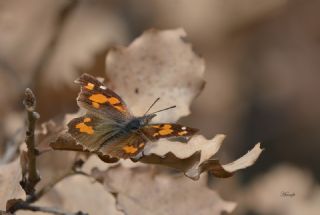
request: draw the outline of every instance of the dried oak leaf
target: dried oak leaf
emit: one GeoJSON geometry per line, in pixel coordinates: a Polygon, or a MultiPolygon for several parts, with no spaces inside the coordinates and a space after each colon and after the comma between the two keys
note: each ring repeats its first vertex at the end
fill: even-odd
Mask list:
{"type": "Polygon", "coordinates": [[[97,183],[92,183],[89,178],[83,176],[77,175],[79,176],[73,176],[64,180],[55,187],[55,191],[56,191],[62,203],[62,208],[69,211],[78,211],[80,210],[87,213],[97,215],[101,214],[102,215],[108,214],[117,215],[121,215],[123,214],[116,209],[116,202],[112,194],[111,194],[104,189],[101,184],[97,183]]]}
{"type": "Polygon", "coordinates": [[[0,210],[6,210],[6,205],[8,200],[15,199],[24,199],[25,197],[25,193],[21,187],[19,183],[22,177],[21,172],[20,160],[18,157],[16,160],[8,164],[2,165],[0,165],[0,210]]]}
{"type": "Polygon", "coordinates": [[[169,215],[174,214],[213,214],[221,214],[222,211],[231,212],[235,208],[236,204],[232,202],[228,202],[221,199],[218,194],[206,186],[206,177],[202,177],[199,181],[195,182],[180,175],[174,177],[167,174],[162,174],[152,175],[150,168],[140,167],[132,169],[128,169],[121,166],[117,166],[104,172],[104,181],[107,188],[112,192],[116,193],[118,207],[126,213],[132,215],[165,214],[169,215]]]}
{"type": "Polygon", "coordinates": [[[183,29],[169,30],[160,31],[152,29],[147,31],[141,36],[132,42],[128,48],[122,47],[118,47],[111,50],[108,54],[106,60],[106,74],[116,92],[123,97],[132,112],[136,114],[143,114],[151,103],[158,97],[160,97],[159,105],[165,107],[176,105],[178,107],[160,115],[154,120],[161,121],[177,121],[180,117],[188,115],[190,111],[189,107],[192,101],[200,92],[204,86],[203,76],[205,68],[204,60],[195,54],[192,50],[191,44],[185,42],[186,34],[183,29]]]}
{"type": "MultiPolygon", "coordinates": [[[[123,215],[116,207],[116,202],[114,196],[105,190],[103,186],[99,183],[95,183],[87,177],[79,175],[75,175],[77,176],[72,176],[65,179],[59,183],[49,192],[39,200],[36,204],[40,206],[47,207],[53,207],[58,208],[67,212],[66,214],[72,214],[78,211],[92,215],[123,215]]],[[[17,213],[20,215],[33,215],[35,212],[22,211],[17,213]]],[[[37,212],[42,215],[48,214],[46,213],[37,212]]]]}
{"type": "MultiPolygon", "coordinates": [[[[148,107],[157,97],[161,98],[160,103],[163,108],[175,104],[177,108],[158,115],[154,120],[158,122],[165,122],[176,121],[180,118],[189,114],[190,110],[189,108],[192,101],[201,91],[204,85],[203,77],[205,68],[204,60],[194,53],[190,44],[185,41],[186,34],[183,29],[169,30],[162,31],[153,29],[146,32],[130,44],[128,48],[122,47],[118,47],[111,50],[107,56],[106,61],[106,73],[111,85],[124,99],[134,114],[143,114],[148,107]]],[[[210,160],[218,150],[224,138],[224,135],[218,135],[210,141],[199,135],[194,137],[187,143],[174,142],[166,140],[162,140],[147,144],[142,157],[138,161],[149,163],[155,163],[173,167],[184,171],[189,178],[198,179],[201,172],[209,170],[219,177],[226,177],[231,176],[234,171],[250,166],[259,156],[262,150],[259,144],[254,147],[254,149],[234,163],[222,166],[217,160],[210,160]]]]}
{"type": "Polygon", "coordinates": [[[196,180],[199,179],[200,174],[205,171],[209,171],[217,177],[229,177],[236,171],[252,165],[260,155],[262,151],[259,143],[250,151],[245,155],[233,162],[222,166],[219,161],[211,158],[216,154],[220,147],[225,136],[220,134],[215,136],[212,140],[207,140],[202,136],[198,135],[192,138],[187,144],[178,142],[173,142],[166,140],[161,140],[147,145],[144,151],[144,156],[138,160],[142,162],[166,165],[180,170],[185,172],[186,176],[196,180]],[[199,154],[199,156],[195,155],[199,154]]]}
{"type": "MultiPolygon", "coordinates": [[[[157,121],[175,121],[184,116],[190,112],[189,107],[195,96],[199,94],[204,84],[203,76],[204,70],[204,61],[192,51],[191,45],[185,42],[184,38],[186,35],[182,29],[165,31],[149,30],[136,40],[127,48],[118,48],[111,50],[107,57],[107,75],[112,85],[128,104],[133,113],[143,113],[148,106],[147,105],[152,103],[158,95],[162,98],[161,102],[168,106],[173,104],[177,104],[178,108],[159,115],[157,121]]],[[[160,164],[172,167],[181,170],[189,177],[193,179],[199,179],[200,174],[205,171],[209,171],[218,177],[230,177],[234,171],[245,168],[253,164],[262,151],[258,143],[253,150],[233,163],[225,165],[221,165],[218,160],[212,160],[212,156],[218,151],[224,138],[224,135],[217,135],[212,140],[208,140],[198,134],[187,143],[169,141],[164,139],[157,142],[147,144],[142,157],[132,160],[147,163],[160,164]]],[[[68,133],[63,133],[55,142],[51,144],[52,149],[67,150],[84,151],[68,133]]],[[[102,159],[103,160],[110,163],[110,158],[102,159]]]]}

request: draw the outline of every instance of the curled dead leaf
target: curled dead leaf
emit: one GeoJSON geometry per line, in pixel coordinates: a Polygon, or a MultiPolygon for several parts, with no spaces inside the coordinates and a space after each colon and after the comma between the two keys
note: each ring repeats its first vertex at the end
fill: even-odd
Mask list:
{"type": "Polygon", "coordinates": [[[62,207],[69,211],[82,211],[90,213],[88,214],[101,215],[109,214],[116,215],[122,215],[122,213],[117,210],[114,197],[103,189],[102,185],[98,183],[92,183],[89,178],[83,177],[85,176],[73,176],[63,181],[56,186],[56,191],[61,199],[63,204],[62,207]],[[87,201],[90,199],[95,201],[87,201]]]}
{"type": "Polygon", "coordinates": [[[192,101],[200,92],[204,86],[203,76],[205,68],[204,60],[193,52],[191,44],[185,42],[186,33],[183,29],[167,30],[163,31],[152,29],[145,32],[138,38],[131,43],[127,48],[119,47],[112,49],[108,54],[106,60],[106,74],[112,85],[116,91],[126,102],[133,113],[138,114],[143,114],[151,103],[160,96],[159,106],[165,107],[177,105],[177,108],[166,112],[165,114],[161,114],[154,120],[164,122],[173,121],[177,121],[180,117],[188,115],[190,111],[189,107],[192,101]]]}
{"type": "MultiPolygon", "coordinates": [[[[181,117],[189,114],[189,106],[196,95],[200,93],[204,83],[203,77],[204,69],[204,60],[194,53],[190,44],[185,42],[186,33],[182,29],[161,31],[153,29],[145,32],[142,36],[137,39],[127,48],[116,48],[110,51],[106,59],[107,73],[110,83],[124,99],[134,114],[139,113],[143,113],[156,97],[161,96],[162,100],[162,104],[170,105],[177,104],[178,108],[160,115],[156,121],[176,121],[181,117]]],[[[209,171],[218,177],[229,177],[237,170],[245,168],[253,164],[259,156],[262,151],[258,143],[253,150],[233,163],[225,165],[221,165],[219,161],[213,158],[219,149],[225,136],[221,134],[215,136],[212,140],[208,140],[200,135],[194,136],[189,142],[184,143],[162,139],[156,142],[149,142],[146,146],[141,156],[131,159],[139,162],[159,164],[172,167],[184,172],[186,176],[196,180],[199,179],[202,172],[209,171]]],[[[51,143],[51,147],[55,149],[64,150],[85,151],[68,133],[64,132],[54,143],[51,143]]],[[[99,155],[103,161],[110,162],[118,162],[107,155],[99,155]]],[[[72,118],[79,115],[78,111],[72,118]]]]}
{"type": "Polygon", "coordinates": [[[229,164],[221,165],[219,161],[212,158],[218,151],[225,137],[224,135],[217,135],[211,140],[207,140],[202,136],[198,135],[193,138],[187,143],[171,142],[167,140],[162,140],[148,145],[148,146],[144,151],[144,157],[140,158],[139,161],[148,163],[159,164],[175,168],[181,171],[185,172],[186,176],[196,180],[199,179],[201,173],[206,171],[210,172],[217,177],[223,178],[232,176],[232,173],[236,171],[247,167],[253,164],[262,152],[259,143],[248,153],[237,160],[229,164]]]}
{"type": "MultiPolygon", "coordinates": [[[[64,180],[59,183],[49,192],[40,199],[36,204],[43,207],[50,207],[58,208],[66,212],[62,214],[81,214],[76,212],[81,210],[82,214],[99,215],[103,215],[107,214],[114,215],[123,215],[116,207],[116,203],[114,198],[112,194],[106,191],[100,183],[96,183],[92,180],[84,176],[79,175],[75,175],[64,179],[64,180]]],[[[34,212],[24,211],[18,211],[17,215],[34,215],[34,212]]],[[[40,212],[35,213],[44,215],[49,213],[40,212]]]]}
{"type": "MultiPolygon", "coordinates": [[[[168,106],[176,104],[177,108],[160,115],[156,121],[176,121],[181,117],[190,113],[189,108],[192,101],[200,92],[204,85],[203,75],[205,67],[203,59],[194,53],[190,44],[185,42],[186,33],[181,29],[161,31],[153,29],[146,32],[134,41],[126,48],[122,47],[111,50],[108,55],[106,61],[107,75],[112,85],[128,104],[130,109],[135,113],[143,113],[156,97],[161,97],[161,104],[168,106]]],[[[234,171],[251,165],[259,156],[261,152],[260,147],[256,147],[254,151],[248,155],[231,164],[223,166],[216,160],[210,160],[219,149],[225,136],[223,135],[216,135],[212,140],[208,140],[198,134],[187,143],[169,141],[164,139],[156,142],[148,143],[143,152],[143,156],[135,160],[147,163],[154,163],[169,166],[181,170],[189,177],[193,179],[199,179],[200,174],[204,171],[210,171],[215,175],[219,177],[224,177],[231,176],[234,171]]]]}
{"type": "Polygon", "coordinates": [[[174,214],[221,214],[222,211],[231,212],[235,208],[236,204],[232,202],[228,202],[221,199],[218,194],[211,190],[206,185],[206,177],[203,177],[198,181],[196,183],[182,176],[173,177],[166,174],[162,174],[152,175],[150,168],[142,167],[132,169],[128,169],[121,166],[113,167],[104,172],[104,183],[110,191],[116,193],[118,207],[126,213],[131,215],[152,214],[165,214],[169,215],[174,214]]]}
{"type": "Polygon", "coordinates": [[[15,199],[23,199],[26,197],[24,192],[19,183],[21,181],[22,177],[21,172],[20,160],[18,157],[16,160],[8,164],[2,165],[0,165],[0,210],[6,210],[7,202],[8,200],[15,199]]]}

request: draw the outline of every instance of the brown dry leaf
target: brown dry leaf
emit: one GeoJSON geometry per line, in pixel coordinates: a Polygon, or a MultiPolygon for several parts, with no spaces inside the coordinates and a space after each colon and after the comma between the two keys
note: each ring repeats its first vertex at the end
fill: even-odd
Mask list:
{"type": "Polygon", "coordinates": [[[13,199],[23,199],[26,197],[24,192],[19,183],[22,177],[21,172],[20,160],[19,158],[14,161],[8,164],[2,165],[0,165],[0,210],[6,210],[6,204],[8,200],[13,199]]]}
{"type": "MultiPolygon", "coordinates": [[[[177,104],[178,108],[167,112],[159,116],[157,121],[167,121],[171,120],[175,121],[184,116],[190,112],[189,107],[195,96],[200,93],[204,83],[203,77],[204,69],[204,61],[192,51],[191,45],[185,42],[186,33],[181,29],[164,31],[150,30],[144,33],[141,37],[137,39],[127,48],[116,48],[109,53],[106,60],[107,66],[107,75],[116,91],[122,96],[134,113],[139,112],[142,114],[148,106],[145,104],[151,104],[158,95],[162,98],[162,103],[168,105],[177,104]]],[[[217,135],[212,140],[208,140],[198,134],[187,143],[169,141],[164,139],[156,142],[147,144],[142,157],[135,159],[146,163],[160,164],[176,168],[184,172],[189,177],[193,179],[199,179],[201,173],[205,171],[210,171],[215,175],[219,177],[227,177],[237,170],[245,168],[253,164],[259,156],[262,151],[259,144],[251,151],[247,154],[231,164],[223,165],[217,160],[211,160],[213,156],[219,149],[225,136],[223,135],[217,135]]],[[[56,149],[66,149],[67,143],[71,143],[71,151],[77,147],[76,142],[69,136],[65,133],[61,138],[50,146],[56,149]]],[[[71,116],[77,116],[79,113],[71,116]]]]}
{"type": "MultiPolygon", "coordinates": [[[[123,215],[116,207],[116,203],[115,199],[112,194],[106,191],[104,187],[99,183],[94,182],[88,178],[84,176],[77,175],[67,178],[61,182],[56,185],[54,189],[47,194],[39,201],[35,204],[42,206],[51,207],[55,207],[65,211],[74,213],[80,211],[87,213],[91,215],[123,215]]],[[[18,214],[21,215],[30,215],[35,213],[33,212],[23,211],[19,211],[18,214]]],[[[40,213],[39,214],[44,215],[48,213],[40,213]]]]}
{"type": "MultiPolygon", "coordinates": [[[[166,107],[176,104],[177,108],[160,114],[155,120],[165,122],[176,121],[180,118],[190,113],[189,107],[192,101],[200,92],[204,85],[203,75],[205,67],[203,59],[194,53],[190,44],[185,41],[186,34],[183,29],[169,30],[160,31],[152,29],[146,32],[134,41],[126,48],[122,47],[111,50],[106,59],[107,76],[115,90],[122,96],[134,114],[143,114],[148,107],[157,97],[161,97],[160,103],[162,107],[166,107]]],[[[156,163],[173,167],[184,171],[189,178],[198,179],[201,171],[212,170],[219,176],[223,177],[229,175],[235,171],[252,165],[259,156],[261,152],[260,145],[258,145],[249,153],[232,164],[222,166],[216,161],[213,162],[209,161],[218,150],[224,138],[224,135],[217,135],[212,140],[208,140],[199,135],[192,138],[187,144],[169,141],[164,139],[147,145],[144,151],[144,156],[139,160],[148,163],[156,163]],[[166,157],[169,153],[170,160],[166,157]]]]}
{"type": "Polygon", "coordinates": [[[106,69],[107,76],[115,90],[126,102],[134,114],[143,114],[149,106],[157,97],[161,98],[157,107],[168,107],[177,104],[177,108],[160,114],[155,120],[160,121],[177,121],[180,117],[188,115],[190,111],[189,107],[192,101],[200,92],[204,85],[203,75],[205,69],[204,60],[195,54],[192,50],[191,44],[185,42],[186,34],[183,29],[169,30],[160,31],[153,29],[147,31],[141,36],[132,42],[128,48],[120,47],[113,49],[108,53],[106,61],[106,69]]]}
{"type": "Polygon", "coordinates": [[[144,156],[141,161],[147,160],[147,163],[159,163],[159,159],[161,160],[161,164],[179,169],[185,172],[185,175],[193,179],[199,179],[200,174],[205,171],[212,171],[213,174],[218,177],[232,176],[226,173],[232,173],[236,171],[252,165],[258,158],[262,151],[259,143],[250,151],[245,155],[230,164],[222,165],[215,160],[210,160],[218,151],[225,137],[224,135],[217,135],[211,140],[206,140],[203,136],[197,135],[190,140],[187,144],[178,142],[171,142],[167,140],[161,140],[147,145],[144,151],[145,158],[144,156]],[[174,155],[177,158],[175,162],[172,162],[172,156],[167,157],[169,153],[174,155]],[[194,156],[196,152],[201,154],[199,156],[194,156]],[[193,158],[187,160],[190,162],[185,162],[187,158],[193,158]],[[149,155],[153,158],[148,159],[149,155]]]}
{"type": "Polygon", "coordinates": [[[123,214],[116,209],[116,203],[114,197],[108,192],[104,189],[102,185],[98,183],[94,183],[86,177],[82,176],[73,176],[63,181],[57,185],[55,189],[61,199],[63,208],[69,211],[78,211],[80,210],[87,213],[97,215],[101,214],[102,215],[108,214],[117,215],[123,214]]]}
{"type": "Polygon", "coordinates": [[[118,166],[119,167],[111,168],[105,172],[105,184],[111,191],[117,193],[117,199],[118,207],[128,214],[133,215],[148,215],[165,214],[169,215],[178,214],[189,214],[214,215],[221,214],[222,211],[231,212],[235,208],[236,204],[232,202],[227,202],[221,199],[218,194],[211,190],[206,185],[206,177],[202,177],[202,179],[196,182],[182,176],[175,176],[163,174],[152,175],[150,168],[141,168],[129,169],[118,166]]]}

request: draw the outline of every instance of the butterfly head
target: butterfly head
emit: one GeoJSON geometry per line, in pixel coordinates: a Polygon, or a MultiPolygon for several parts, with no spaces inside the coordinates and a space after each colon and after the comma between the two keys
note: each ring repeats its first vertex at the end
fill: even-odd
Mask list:
{"type": "Polygon", "coordinates": [[[137,130],[146,125],[149,124],[149,123],[152,119],[153,118],[157,115],[153,113],[151,114],[145,115],[141,117],[138,117],[133,119],[126,125],[126,129],[130,131],[135,130],[133,131],[137,130]]]}
{"type": "Polygon", "coordinates": [[[150,123],[151,120],[156,116],[158,116],[154,113],[150,113],[152,114],[148,114],[143,116],[139,118],[141,126],[144,126],[150,123]]]}
{"type": "Polygon", "coordinates": [[[156,113],[164,111],[170,109],[174,108],[177,106],[173,106],[159,110],[149,114],[147,114],[149,111],[160,98],[157,98],[148,109],[143,116],[134,118],[126,124],[125,128],[128,132],[131,131],[135,131],[145,126],[150,123],[150,121],[157,115],[156,113]]]}

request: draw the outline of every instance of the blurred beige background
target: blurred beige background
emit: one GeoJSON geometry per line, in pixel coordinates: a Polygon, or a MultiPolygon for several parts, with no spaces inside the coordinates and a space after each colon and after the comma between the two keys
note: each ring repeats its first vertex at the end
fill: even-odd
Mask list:
{"type": "Polygon", "coordinates": [[[178,0],[131,1],[99,0],[28,0],[0,0],[0,116],[2,120],[0,126],[1,154],[17,131],[24,126],[23,109],[21,100],[25,87],[31,87],[37,96],[41,122],[54,118],[62,118],[65,113],[77,111],[75,100],[78,88],[72,84],[74,79],[83,72],[104,76],[105,56],[109,48],[115,45],[127,45],[144,31],[150,28],[169,29],[181,27],[185,29],[196,53],[200,54],[206,61],[206,87],[192,105],[192,114],[180,121],[199,128],[204,135],[211,138],[218,133],[225,133],[227,137],[221,154],[224,162],[239,156],[256,143],[260,141],[266,149],[262,156],[254,166],[239,173],[233,178],[224,180],[212,179],[210,186],[219,191],[222,197],[240,203],[234,214],[320,214],[320,191],[319,187],[320,173],[320,95],[320,2],[315,0],[241,0],[200,0],[196,1],[178,0]],[[295,193],[293,197],[282,196],[283,192],[295,193]]]}

